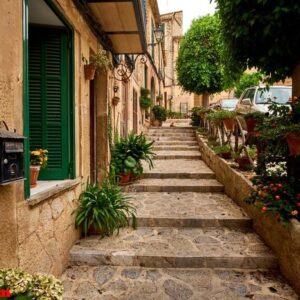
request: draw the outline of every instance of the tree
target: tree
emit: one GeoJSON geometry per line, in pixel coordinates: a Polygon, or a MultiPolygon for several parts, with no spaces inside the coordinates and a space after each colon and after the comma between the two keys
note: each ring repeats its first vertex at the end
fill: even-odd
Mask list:
{"type": "Polygon", "coordinates": [[[245,89],[250,88],[248,87],[256,86],[260,83],[262,76],[262,74],[258,72],[254,72],[256,73],[244,73],[237,82],[235,86],[235,95],[238,99],[241,96],[245,89]]]}
{"type": "Polygon", "coordinates": [[[271,0],[217,0],[218,6],[218,12],[221,20],[223,37],[227,48],[228,60],[231,64],[231,69],[238,67],[246,67],[250,68],[254,67],[266,74],[269,78],[270,82],[275,82],[286,78],[292,76],[293,80],[293,96],[300,96],[300,53],[299,49],[300,41],[300,2],[297,0],[277,1],[271,0]]]}
{"type": "Polygon", "coordinates": [[[224,90],[225,82],[227,82],[224,76],[222,60],[222,44],[220,36],[221,31],[219,18],[215,15],[212,16],[208,15],[193,21],[191,27],[185,35],[181,42],[177,62],[177,75],[178,81],[185,91],[203,95],[204,101],[204,105],[207,106],[209,94],[219,92],[224,90]]]}

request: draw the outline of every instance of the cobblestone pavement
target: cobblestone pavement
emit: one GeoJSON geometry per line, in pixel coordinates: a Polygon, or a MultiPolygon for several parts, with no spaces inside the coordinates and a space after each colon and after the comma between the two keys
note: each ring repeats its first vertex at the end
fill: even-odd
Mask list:
{"type": "Polygon", "coordinates": [[[168,269],[102,266],[97,267],[79,266],[74,266],[66,270],[63,278],[66,291],[64,300],[93,300],[100,299],[113,300],[117,299],[124,300],[165,300],[169,299],[180,300],[190,299],[197,300],[237,300],[241,299],[268,300],[298,299],[294,292],[276,272],[268,271],[237,270],[219,269],[168,269]]]}
{"type": "Polygon", "coordinates": [[[149,130],[149,138],[154,140],[158,155],[154,162],[155,168],[150,170],[144,165],[145,173],[144,178],[124,189],[132,199],[137,208],[137,230],[122,229],[119,234],[102,239],[94,236],[78,241],[70,251],[70,266],[62,276],[65,288],[65,299],[71,300],[119,299],[124,300],[167,300],[171,299],[180,300],[190,299],[199,300],[227,300],[244,299],[267,300],[299,299],[277,270],[278,264],[276,257],[252,229],[252,220],[230,199],[223,193],[224,187],[217,181],[214,172],[200,160],[202,154],[194,148],[197,144],[193,129],[188,126],[188,120],[178,122],[171,120],[161,128],[153,128],[149,130]],[[175,123],[176,128],[170,128],[171,123],[175,123]]]}

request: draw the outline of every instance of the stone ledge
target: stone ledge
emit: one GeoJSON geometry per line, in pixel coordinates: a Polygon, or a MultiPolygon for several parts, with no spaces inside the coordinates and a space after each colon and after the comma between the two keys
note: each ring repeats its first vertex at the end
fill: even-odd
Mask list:
{"type": "Polygon", "coordinates": [[[77,178],[73,180],[64,180],[59,183],[56,185],[50,188],[40,192],[34,195],[27,200],[26,199],[27,204],[31,207],[35,206],[51,198],[56,197],[60,194],[75,188],[78,185],[82,182],[81,178],[77,178]]]}
{"type": "Polygon", "coordinates": [[[216,173],[217,180],[222,183],[226,194],[241,207],[245,210],[245,211],[253,220],[254,229],[274,252],[279,260],[280,268],[283,274],[300,295],[300,223],[293,219],[287,226],[283,225],[270,216],[266,215],[262,215],[260,211],[253,206],[246,203],[245,198],[254,190],[251,182],[242,174],[231,168],[225,160],[216,155],[213,151],[202,138],[200,134],[197,134],[197,138],[202,156],[202,160],[216,173]]]}

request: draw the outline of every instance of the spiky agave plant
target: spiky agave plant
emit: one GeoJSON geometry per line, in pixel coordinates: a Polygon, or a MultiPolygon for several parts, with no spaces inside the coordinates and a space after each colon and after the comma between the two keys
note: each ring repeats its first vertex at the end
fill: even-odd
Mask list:
{"type": "Polygon", "coordinates": [[[91,225],[92,225],[101,232],[102,236],[110,236],[117,230],[118,234],[120,228],[130,226],[130,219],[132,219],[132,226],[136,228],[136,210],[130,201],[130,197],[124,195],[119,187],[114,182],[114,176],[110,175],[100,186],[97,184],[93,184],[88,181],[85,189],[81,194],[79,198],[79,206],[74,212],[76,216],[75,222],[76,228],[82,227],[84,236],[86,236],[91,225]]]}

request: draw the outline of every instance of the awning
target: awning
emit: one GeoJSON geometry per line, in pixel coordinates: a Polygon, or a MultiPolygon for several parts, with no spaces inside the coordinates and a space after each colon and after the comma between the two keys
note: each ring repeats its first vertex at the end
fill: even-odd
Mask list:
{"type": "Polygon", "coordinates": [[[146,16],[145,11],[146,9],[144,0],[86,0],[86,3],[91,13],[93,20],[100,26],[101,30],[105,33],[112,43],[113,51],[117,54],[136,54],[143,53],[147,50],[145,32],[145,20],[146,16]]]}

